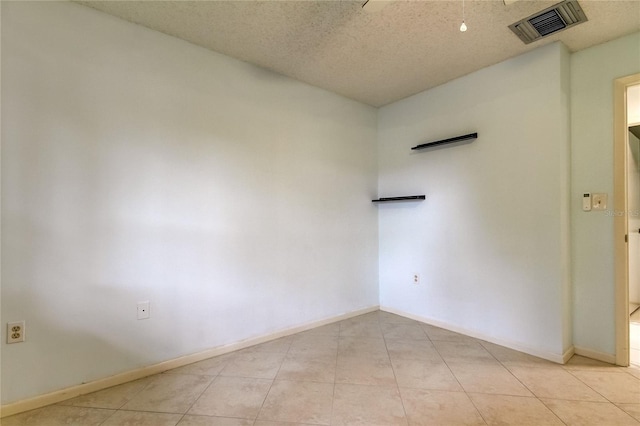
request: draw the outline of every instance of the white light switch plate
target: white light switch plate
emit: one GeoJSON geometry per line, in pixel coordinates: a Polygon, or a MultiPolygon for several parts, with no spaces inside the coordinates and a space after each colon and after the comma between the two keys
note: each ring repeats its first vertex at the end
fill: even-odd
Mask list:
{"type": "Polygon", "coordinates": [[[607,206],[607,198],[608,198],[606,193],[593,193],[592,196],[592,209],[595,210],[606,210],[607,206]]]}

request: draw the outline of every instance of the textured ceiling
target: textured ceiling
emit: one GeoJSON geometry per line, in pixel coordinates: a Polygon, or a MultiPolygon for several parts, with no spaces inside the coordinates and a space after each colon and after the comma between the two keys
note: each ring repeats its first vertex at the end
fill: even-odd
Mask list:
{"type": "Polygon", "coordinates": [[[376,13],[366,13],[361,6],[365,1],[83,1],[79,3],[247,62],[254,64],[374,106],[381,106],[430,88],[554,41],[560,40],[573,52],[640,30],[640,1],[579,0],[589,21],[526,46],[508,29],[508,25],[552,5],[558,1],[520,1],[507,5],[501,0],[465,0],[465,19],[469,29],[464,34],[459,31],[462,15],[462,1],[392,1],[376,13]]]}

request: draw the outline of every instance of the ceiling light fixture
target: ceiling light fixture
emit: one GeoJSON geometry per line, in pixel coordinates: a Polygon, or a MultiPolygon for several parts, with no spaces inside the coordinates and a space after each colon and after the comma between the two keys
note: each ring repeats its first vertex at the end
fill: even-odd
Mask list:
{"type": "Polygon", "coordinates": [[[463,18],[462,23],[460,27],[460,31],[463,32],[465,32],[467,29],[467,27],[465,23],[465,10],[464,3],[465,5],[465,0],[462,0],[463,10],[463,18]]]}

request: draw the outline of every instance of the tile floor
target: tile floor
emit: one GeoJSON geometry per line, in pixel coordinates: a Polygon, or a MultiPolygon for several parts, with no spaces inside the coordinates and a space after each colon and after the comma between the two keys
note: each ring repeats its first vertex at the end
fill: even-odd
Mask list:
{"type": "Polygon", "coordinates": [[[640,425],[640,367],[621,368],[577,356],[563,366],[482,341],[387,313],[378,311],[197,363],[40,409],[3,419],[3,426],[28,425],[48,426],[65,425],[239,426],[314,425],[518,425],[640,425]]]}
{"type": "MultiPolygon", "coordinates": [[[[640,309],[635,309],[630,316],[630,362],[635,366],[640,367],[640,309]]],[[[631,312],[631,305],[630,310],[631,312]]]]}

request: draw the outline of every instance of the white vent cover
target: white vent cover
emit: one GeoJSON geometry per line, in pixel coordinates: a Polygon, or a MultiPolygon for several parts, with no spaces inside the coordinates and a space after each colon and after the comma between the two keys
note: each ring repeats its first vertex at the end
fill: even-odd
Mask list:
{"type": "Polygon", "coordinates": [[[513,24],[508,27],[526,44],[528,44],[549,35],[563,30],[579,24],[588,20],[582,9],[576,0],[566,0],[513,24]]]}

